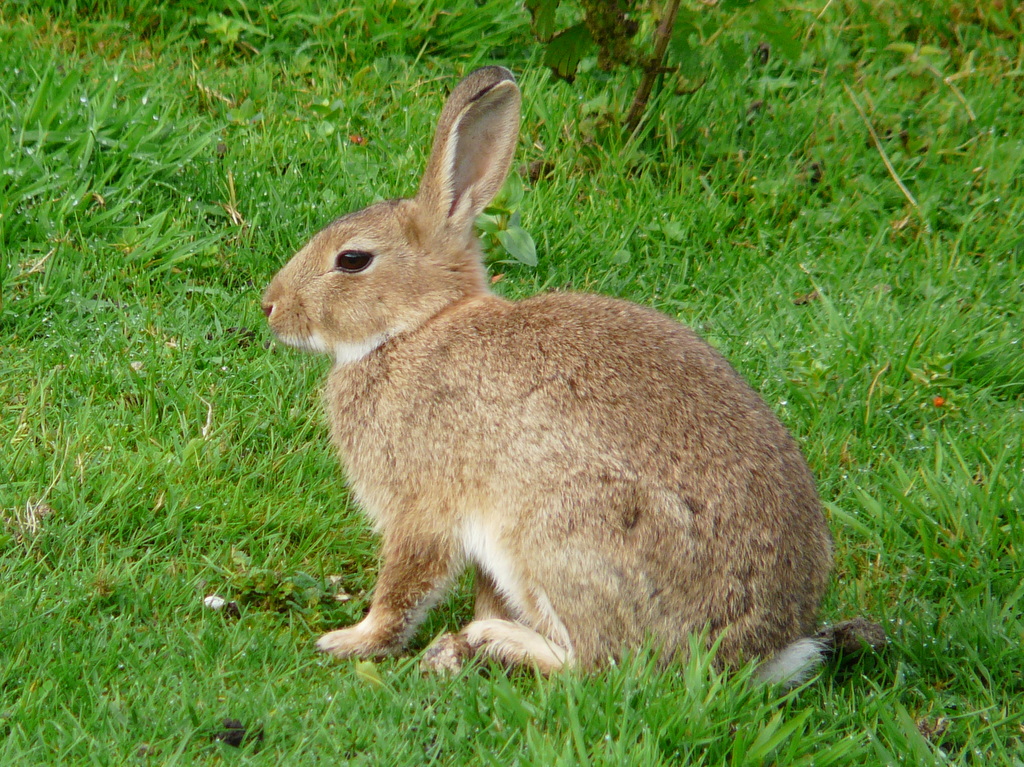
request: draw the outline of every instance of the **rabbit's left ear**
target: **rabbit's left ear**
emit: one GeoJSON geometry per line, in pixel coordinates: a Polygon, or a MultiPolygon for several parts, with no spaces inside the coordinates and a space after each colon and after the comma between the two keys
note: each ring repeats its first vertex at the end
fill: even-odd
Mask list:
{"type": "Polygon", "coordinates": [[[501,67],[486,67],[475,71],[462,80],[451,94],[441,114],[430,157],[416,198],[440,224],[459,229],[469,228],[476,217],[499,191],[507,175],[517,142],[520,113],[520,92],[510,71],[501,67]]]}

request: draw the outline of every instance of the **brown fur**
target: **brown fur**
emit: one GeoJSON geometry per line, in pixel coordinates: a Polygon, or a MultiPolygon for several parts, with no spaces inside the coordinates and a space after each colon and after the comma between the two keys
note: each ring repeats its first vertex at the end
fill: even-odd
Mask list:
{"type": "Polygon", "coordinates": [[[383,537],[381,572],[368,617],[356,627],[326,634],[318,646],[341,657],[397,652],[455,575],[468,563],[478,567],[477,621],[465,630],[474,648],[509,660],[556,668],[565,660],[591,668],[653,638],[669,656],[686,650],[689,635],[709,626],[711,640],[727,628],[719,654],[724,662],[770,656],[812,632],[831,564],[831,542],[809,470],[796,444],[769,409],[718,353],[685,327],[652,310],[602,296],[555,293],[511,303],[489,293],[471,223],[500,187],[509,167],[518,129],[519,93],[507,71],[493,66],[469,75],[453,92],[442,115],[428,167],[416,199],[379,204],[328,225],[280,271],[266,291],[263,305],[275,334],[295,345],[336,354],[324,396],[333,436],[354,494],[383,537]],[[333,270],[335,255],[346,248],[370,251],[377,257],[367,271],[351,275],[333,270]],[[520,624],[558,652],[532,652],[507,620],[520,624]]]}

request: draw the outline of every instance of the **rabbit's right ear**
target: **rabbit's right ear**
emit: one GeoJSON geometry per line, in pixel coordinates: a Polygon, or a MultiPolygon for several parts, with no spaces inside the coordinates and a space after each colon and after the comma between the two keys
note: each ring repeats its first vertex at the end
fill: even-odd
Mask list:
{"type": "Polygon", "coordinates": [[[476,70],[462,80],[452,92],[441,114],[429,161],[416,198],[433,216],[455,229],[468,229],[475,218],[499,191],[508,172],[517,141],[520,113],[520,93],[511,72],[502,67],[492,66],[476,70]]]}

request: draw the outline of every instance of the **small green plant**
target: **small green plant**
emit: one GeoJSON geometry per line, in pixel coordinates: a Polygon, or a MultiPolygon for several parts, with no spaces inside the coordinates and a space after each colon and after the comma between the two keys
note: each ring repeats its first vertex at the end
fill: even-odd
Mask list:
{"type": "Polygon", "coordinates": [[[249,557],[240,551],[234,551],[231,558],[236,569],[229,575],[227,584],[228,592],[241,606],[249,606],[262,612],[297,612],[311,617],[326,609],[336,608],[352,599],[341,587],[342,578],[338,576],[325,579],[317,578],[303,571],[286,572],[264,567],[253,567],[249,557]]]}
{"type": "Polygon", "coordinates": [[[231,587],[241,604],[251,605],[259,610],[279,612],[293,610],[307,612],[317,607],[324,601],[329,599],[329,593],[324,583],[303,572],[298,572],[287,575],[270,569],[256,568],[240,572],[232,579],[231,587]]]}
{"type": "Polygon", "coordinates": [[[228,120],[235,125],[250,125],[258,123],[264,119],[264,115],[257,107],[252,100],[247,98],[236,106],[228,110],[226,115],[228,120]]]}
{"type": "Polygon", "coordinates": [[[309,109],[318,120],[317,128],[319,134],[326,137],[333,135],[339,126],[345,122],[345,102],[340,99],[333,100],[326,98],[314,102],[310,105],[309,109]]]}
{"type": "Polygon", "coordinates": [[[238,49],[253,53],[259,53],[258,49],[247,39],[243,38],[243,33],[254,38],[259,37],[266,38],[270,35],[263,29],[239,18],[221,13],[210,12],[205,20],[205,32],[209,39],[225,49],[238,49]]]}
{"type": "MultiPolygon", "coordinates": [[[[498,247],[514,262],[531,267],[537,266],[537,254],[535,242],[529,232],[522,226],[519,208],[523,198],[523,183],[517,174],[511,173],[501,191],[491,205],[486,208],[477,219],[476,227],[490,239],[492,255],[498,247]]],[[[509,263],[508,259],[497,259],[499,263],[509,263]]]]}

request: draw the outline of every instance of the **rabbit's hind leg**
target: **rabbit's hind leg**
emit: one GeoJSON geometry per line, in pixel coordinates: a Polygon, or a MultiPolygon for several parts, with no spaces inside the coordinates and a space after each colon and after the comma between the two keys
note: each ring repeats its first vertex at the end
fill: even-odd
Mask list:
{"type": "Polygon", "coordinates": [[[479,654],[492,658],[508,668],[523,667],[532,667],[546,675],[575,665],[573,654],[555,642],[523,624],[508,620],[491,618],[474,620],[458,633],[447,633],[440,636],[425,650],[420,662],[420,667],[425,673],[454,674],[460,672],[471,658],[479,654]]]}
{"type": "Polygon", "coordinates": [[[475,574],[474,620],[497,619],[514,620],[514,612],[499,591],[492,577],[483,568],[477,567],[475,574]]]}
{"type": "Polygon", "coordinates": [[[571,651],[526,625],[508,620],[487,619],[473,621],[460,632],[474,653],[481,653],[493,658],[508,667],[523,666],[533,666],[545,675],[574,665],[574,658],[571,651]]]}

